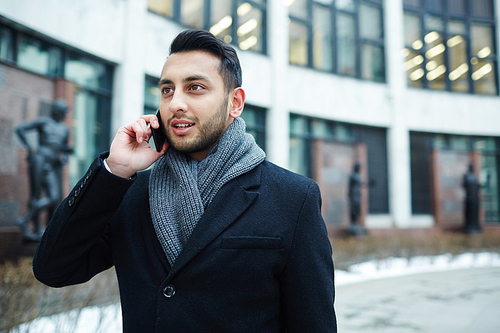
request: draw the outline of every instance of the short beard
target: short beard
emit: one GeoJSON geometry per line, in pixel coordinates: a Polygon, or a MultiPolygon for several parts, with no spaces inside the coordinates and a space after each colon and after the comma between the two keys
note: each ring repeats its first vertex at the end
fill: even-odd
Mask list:
{"type": "Polygon", "coordinates": [[[166,132],[167,141],[170,146],[183,153],[194,153],[208,150],[215,146],[224,133],[225,131],[228,114],[227,113],[228,100],[226,97],[225,100],[220,106],[216,113],[202,125],[199,122],[198,118],[191,119],[196,122],[199,127],[199,134],[191,140],[185,141],[181,138],[176,140],[172,140],[170,132],[166,132]]]}

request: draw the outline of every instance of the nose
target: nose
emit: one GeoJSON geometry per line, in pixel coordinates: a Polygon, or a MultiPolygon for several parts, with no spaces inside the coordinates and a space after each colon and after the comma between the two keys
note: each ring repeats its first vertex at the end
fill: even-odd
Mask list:
{"type": "Polygon", "coordinates": [[[185,97],[181,91],[176,90],[173,95],[171,101],[170,99],[169,108],[170,112],[175,113],[182,112],[184,113],[188,111],[188,106],[186,102],[185,97]]]}

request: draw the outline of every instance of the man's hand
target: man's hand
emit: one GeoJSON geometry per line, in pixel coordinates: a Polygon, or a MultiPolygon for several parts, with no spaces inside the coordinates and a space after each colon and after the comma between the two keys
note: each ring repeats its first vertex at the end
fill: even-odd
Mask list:
{"type": "Polygon", "coordinates": [[[122,126],[118,131],[110,147],[110,154],[106,161],[113,174],[125,178],[130,178],[137,172],[146,169],[162,156],[168,148],[168,144],[165,142],[160,152],[150,148],[148,142],[152,134],[149,124],[155,129],[159,128],[159,123],[156,115],[145,115],[136,121],[128,125],[122,126]]]}

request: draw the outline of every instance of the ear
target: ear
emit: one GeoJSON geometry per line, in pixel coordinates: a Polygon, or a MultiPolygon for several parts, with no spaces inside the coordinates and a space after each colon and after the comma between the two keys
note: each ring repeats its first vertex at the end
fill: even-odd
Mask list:
{"type": "Polygon", "coordinates": [[[238,118],[241,114],[243,110],[244,106],[245,98],[245,94],[244,90],[240,87],[234,89],[231,95],[232,96],[230,102],[230,116],[233,118],[238,118]]]}

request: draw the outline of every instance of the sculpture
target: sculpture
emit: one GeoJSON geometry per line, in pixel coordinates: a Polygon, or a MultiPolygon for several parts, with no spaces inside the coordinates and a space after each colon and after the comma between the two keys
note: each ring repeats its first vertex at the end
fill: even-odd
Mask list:
{"type": "Polygon", "coordinates": [[[349,233],[356,235],[363,235],[367,234],[366,229],[359,225],[359,218],[361,214],[361,188],[364,184],[361,179],[360,170],[361,166],[359,162],[356,162],[354,166],[353,171],[349,177],[349,190],[348,197],[349,195],[350,215],[350,222],[349,233]]]}
{"type": "Polygon", "coordinates": [[[26,239],[31,240],[38,241],[43,233],[41,229],[38,216],[40,211],[47,209],[49,220],[62,198],[62,167],[67,161],[67,155],[72,153],[73,149],[68,146],[69,130],[65,124],[61,123],[66,116],[68,107],[67,102],[61,99],[57,99],[51,109],[51,117],[41,116],[33,122],[25,125],[20,126],[15,130],[22,144],[28,149],[28,157],[30,184],[30,198],[28,206],[28,213],[24,216],[18,219],[17,223],[20,227],[26,239]],[[35,130],[38,134],[38,147],[36,150],[30,145],[26,133],[35,130]],[[29,221],[33,221],[33,231],[29,230],[29,221]]]}
{"type": "Polygon", "coordinates": [[[462,185],[465,190],[464,215],[465,219],[464,231],[468,233],[478,233],[482,231],[479,221],[479,214],[480,200],[479,191],[481,187],[488,187],[490,180],[490,175],[487,176],[487,183],[483,186],[480,184],[474,172],[474,168],[473,164],[469,164],[468,171],[464,174],[463,179],[462,185]]]}

